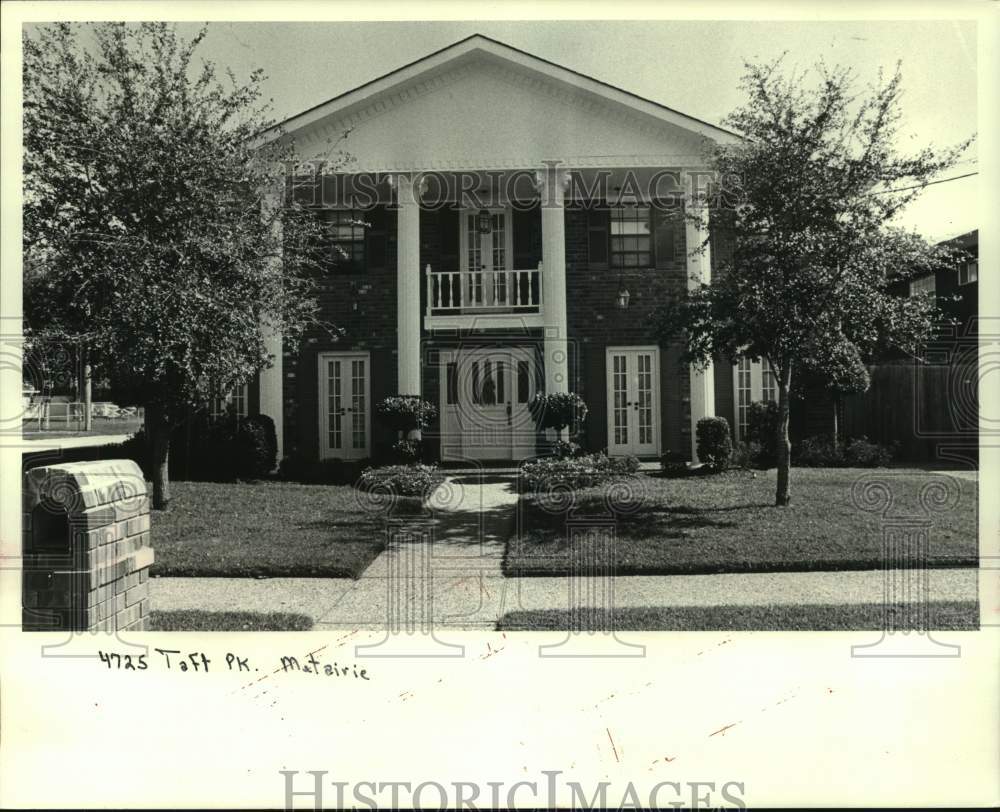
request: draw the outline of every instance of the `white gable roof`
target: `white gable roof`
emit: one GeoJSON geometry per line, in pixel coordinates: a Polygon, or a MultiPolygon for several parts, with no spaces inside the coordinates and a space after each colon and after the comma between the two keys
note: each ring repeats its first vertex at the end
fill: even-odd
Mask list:
{"type": "Polygon", "coordinates": [[[286,135],[294,138],[304,158],[324,157],[341,134],[350,131],[342,147],[355,159],[351,169],[365,171],[531,168],[548,161],[560,161],[569,167],[612,166],[699,166],[703,139],[728,142],[739,140],[736,134],[483,36],[474,35],[286,120],[281,126],[286,135]]]}

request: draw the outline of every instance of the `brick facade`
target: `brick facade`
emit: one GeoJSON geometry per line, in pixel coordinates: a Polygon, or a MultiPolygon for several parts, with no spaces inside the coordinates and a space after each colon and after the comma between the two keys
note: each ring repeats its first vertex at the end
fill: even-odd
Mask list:
{"type": "MultiPolygon", "coordinates": [[[[297,353],[285,352],[283,389],[284,405],[284,452],[287,457],[300,454],[308,459],[317,459],[319,452],[319,394],[318,355],[323,352],[370,351],[371,398],[373,402],[396,393],[397,370],[396,265],[395,213],[388,210],[386,220],[385,253],[384,267],[353,274],[331,274],[321,281],[318,296],[321,320],[337,328],[338,332],[315,329],[306,334],[297,353]]],[[[372,420],[373,448],[391,443],[393,438],[372,420]]]]}
{"type": "MultiPolygon", "coordinates": [[[[656,267],[624,271],[591,269],[588,259],[587,210],[570,205],[565,212],[566,252],[567,327],[569,338],[570,389],[583,395],[591,411],[582,438],[587,447],[596,450],[607,448],[606,348],[613,346],[657,345],[651,318],[655,306],[685,293],[687,285],[685,226],[681,215],[672,219],[673,247],[670,259],[660,257],[656,267]],[[622,282],[631,293],[628,311],[617,309],[617,293],[622,282]]],[[[315,459],[319,452],[318,354],[327,351],[366,351],[371,353],[371,403],[396,392],[397,371],[396,270],[395,212],[386,217],[385,267],[356,274],[334,274],[323,280],[319,294],[321,318],[343,331],[338,337],[316,330],[306,336],[297,355],[286,354],[284,364],[285,454],[315,459]]],[[[690,448],[690,378],[679,341],[660,346],[661,448],[687,454],[690,448]]],[[[542,329],[479,331],[430,335],[423,330],[422,397],[439,405],[438,351],[459,345],[532,346],[542,359],[542,329]]],[[[451,268],[456,262],[458,218],[451,212],[424,209],[420,218],[421,318],[426,307],[425,267],[451,268]]],[[[526,242],[514,236],[517,261],[526,264],[540,259],[539,211],[516,216],[514,225],[532,231],[526,242]]],[[[733,420],[732,365],[720,361],[715,370],[716,412],[733,420]]],[[[381,457],[397,438],[372,419],[372,456],[381,457]]],[[[429,458],[438,458],[441,432],[437,422],[424,433],[429,458]]],[[[713,252],[726,250],[713,242],[713,252]]]]}

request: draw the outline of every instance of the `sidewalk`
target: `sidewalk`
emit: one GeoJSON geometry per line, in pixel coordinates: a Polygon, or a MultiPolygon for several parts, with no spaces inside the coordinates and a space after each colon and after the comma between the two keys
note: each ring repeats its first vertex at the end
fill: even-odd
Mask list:
{"type": "MultiPolygon", "coordinates": [[[[507,612],[521,610],[570,609],[570,586],[577,595],[603,596],[606,585],[603,579],[587,578],[572,582],[567,578],[506,578],[483,574],[435,575],[430,584],[418,578],[391,578],[386,574],[364,577],[358,581],[343,579],[281,578],[260,580],[216,578],[154,578],[149,582],[155,611],[198,610],[302,613],[314,619],[316,629],[383,628],[402,619],[396,603],[406,603],[418,625],[426,600],[432,607],[434,627],[489,630],[507,612]]],[[[864,571],[653,576],[628,576],[614,579],[614,607],[706,607],[720,605],[758,605],[861,604],[883,602],[883,570],[864,571]]],[[[976,600],[978,569],[928,570],[931,601],[976,600]]],[[[919,601],[921,597],[916,590],[895,600],[919,601]]],[[[603,606],[595,600],[584,605],[603,606]]],[[[897,573],[899,581],[908,575],[897,573]]]]}
{"type": "MultiPolygon", "coordinates": [[[[572,601],[580,606],[659,607],[742,605],[870,604],[883,602],[885,571],[738,573],[704,575],[624,576],[615,579],[550,577],[505,578],[500,570],[506,539],[514,529],[517,494],[509,479],[472,473],[452,475],[430,499],[437,518],[400,524],[390,544],[358,580],[302,578],[244,579],[212,578],[155,578],[150,581],[153,606],[158,612],[184,609],[300,613],[313,618],[316,630],[424,627],[491,630],[502,615],[515,610],[569,609],[572,601]]],[[[932,601],[976,600],[978,587],[978,569],[931,569],[927,573],[932,601]]],[[[895,583],[910,583],[911,573],[893,573],[895,583]]],[[[922,595],[916,590],[895,600],[921,601],[922,595]]]]}

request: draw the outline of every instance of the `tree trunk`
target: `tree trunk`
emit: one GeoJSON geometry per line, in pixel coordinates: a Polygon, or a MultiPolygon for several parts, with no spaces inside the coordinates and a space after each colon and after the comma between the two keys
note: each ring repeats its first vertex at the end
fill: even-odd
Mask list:
{"type": "Polygon", "coordinates": [[[840,393],[833,393],[832,433],[833,441],[835,447],[839,447],[840,443],[839,421],[840,393]]]}
{"type": "Polygon", "coordinates": [[[790,364],[781,369],[781,374],[778,384],[779,393],[778,410],[778,419],[776,433],[777,471],[777,481],[775,501],[776,506],[786,506],[790,504],[790,467],[791,447],[789,433],[790,402],[789,393],[790,389],[791,369],[790,364]]]}
{"type": "Polygon", "coordinates": [[[83,392],[82,399],[84,406],[84,431],[89,432],[93,429],[92,399],[92,370],[89,360],[89,353],[84,349],[83,372],[83,392]]]}
{"type": "Polygon", "coordinates": [[[153,486],[152,509],[157,510],[166,510],[170,501],[169,476],[168,468],[170,435],[170,426],[163,409],[160,405],[148,404],[145,409],[145,427],[149,443],[150,472],[153,486]]]}

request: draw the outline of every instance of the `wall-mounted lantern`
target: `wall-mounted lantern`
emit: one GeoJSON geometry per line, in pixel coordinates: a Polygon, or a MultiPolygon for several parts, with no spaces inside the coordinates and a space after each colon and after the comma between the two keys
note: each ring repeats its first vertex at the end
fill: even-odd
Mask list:
{"type": "Polygon", "coordinates": [[[618,309],[623,311],[629,309],[630,293],[624,284],[623,278],[620,275],[616,303],[618,309]]]}
{"type": "Polygon", "coordinates": [[[477,229],[480,234],[491,234],[493,226],[491,213],[486,209],[482,209],[477,216],[477,229]]]}

